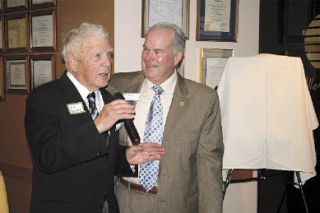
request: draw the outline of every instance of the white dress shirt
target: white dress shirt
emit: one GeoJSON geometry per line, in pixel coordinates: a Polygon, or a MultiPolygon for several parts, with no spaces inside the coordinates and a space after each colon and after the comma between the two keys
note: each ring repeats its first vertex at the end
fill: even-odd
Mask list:
{"type": "MultiPolygon", "coordinates": [[[[80,94],[88,109],[89,109],[89,103],[87,97],[90,92],[91,94],[91,91],[89,90],[84,86],[69,72],[67,72],[67,76],[71,81],[74,85],[80,94]]],[[[96,90],[95,92],[94,90],[95,96],[95,101],[98,112],[102,112],[101,111],[104,105],[104,103],[100,90],[96,90]]]]}

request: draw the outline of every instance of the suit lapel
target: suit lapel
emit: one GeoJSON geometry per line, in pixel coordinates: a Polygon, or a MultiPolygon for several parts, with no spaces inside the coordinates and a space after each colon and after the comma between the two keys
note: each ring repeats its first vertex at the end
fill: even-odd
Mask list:
{"type": "Polygon", "coordinates": [[[66,110],[68,104],[72,104],[81,102],[85,111],[87,112],[75,115],[73,115],[69,114],[72,119],[77,119],[77,121],[81,122],[85,122],[89,119],[93,120],[92,119],[90,115],[89,111],[80,94],[69,78],[68,78],[66,74],[67,72],[66,70],[63,75],[61,77],[58,82],[59,84],[60,91],[63,96],[64,101],[66,105],[66,110]]]}
{"type": "MultiPolygon", "coordinates": [[[[165,125],[164,130],[163,138],[167,138],[171,135],[170,134],[175,127],[176,123],[176,121],[180,116],[183,111],[184,113],[184,109],[187,99],[188,89],[185,82],[185,79],[178,74],[177,83],[175,89],[170,107],[167,117],[165,125]]],[[[167,147],[167,140],[163,140],[162,145],[166,150],[167,147]]]]}

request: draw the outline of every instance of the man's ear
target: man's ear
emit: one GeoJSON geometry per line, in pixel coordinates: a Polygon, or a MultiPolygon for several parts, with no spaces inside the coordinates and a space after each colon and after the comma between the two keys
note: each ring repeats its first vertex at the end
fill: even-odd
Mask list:
{"type": "Polygon", "coordinates": [[[71,54],[70,53],[67,57],[68,66],[69,66],[72,71],[76,72],[77,70],[77,61],[75,57],[71,54]]]}
{"type": "Polygon", "coordinates": [[[182,59],[184,54],[183,51],[179,51],[174,57],[174,65],[175,67],[180,63],[182,59]]]}

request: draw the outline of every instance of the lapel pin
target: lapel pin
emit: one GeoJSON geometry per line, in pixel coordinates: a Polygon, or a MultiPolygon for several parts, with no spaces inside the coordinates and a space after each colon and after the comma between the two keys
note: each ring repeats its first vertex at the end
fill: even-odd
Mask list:
{"type": "Polygon", "coordinates": [[[184,102],[181,101],[179,104],[181,108],[182,107],[184,106],[184,102]]]}

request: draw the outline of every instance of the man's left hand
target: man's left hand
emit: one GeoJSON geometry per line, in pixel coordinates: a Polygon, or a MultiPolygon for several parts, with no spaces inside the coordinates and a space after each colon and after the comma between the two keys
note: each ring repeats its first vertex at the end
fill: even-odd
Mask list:
{"type": "Polygon", "coordinates": [[[146,162],[154,160],[160,160],[161,156],[163,156],[165,154],[165,150],[158,144],[154,143],[148,143],[142,143],[138,145],[134,145],[127,149],[126,151],[126,155],[128,163],[132,165],[145,163],[146,162]]]}

